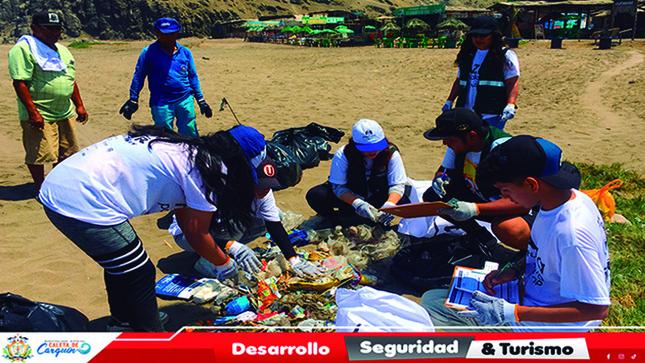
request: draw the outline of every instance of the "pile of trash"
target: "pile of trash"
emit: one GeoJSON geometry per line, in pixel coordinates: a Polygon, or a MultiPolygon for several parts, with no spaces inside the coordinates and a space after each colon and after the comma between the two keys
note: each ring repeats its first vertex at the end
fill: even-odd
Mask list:
{"type": "MultiPolygon", "coordinates": [[[[362,225],[345,228],[339,227],[316,230],[308,230],[292,228],[302,220],[292,213],[282,218],[293,245],[300,258],[305,259],[318,266],[325,267],[325,274],[314,279],[296,275],[278,248],[269,240],[254,250],[264,265],[262,271],[254,275],[240,270],[238,281],[227,281],[223,283],[215,279],[205,278],[185,282],[181,297],[174,291],[175,296],[190,300],[194,303],[209,306],[214,318],[197,322],[186,330],[191,331],[333,331],[337,309],[335,301],[336,288],[356,289],[361,285],[376,286],[384,283],[384,279],[368,267],[375,262],[394,255],[401,245],[397,232],[381,228],[362,225]]],[[[178,283],[182,276],[168,275],[157,284],[157,294],[161,283],[165,279],[178,283]]]]}

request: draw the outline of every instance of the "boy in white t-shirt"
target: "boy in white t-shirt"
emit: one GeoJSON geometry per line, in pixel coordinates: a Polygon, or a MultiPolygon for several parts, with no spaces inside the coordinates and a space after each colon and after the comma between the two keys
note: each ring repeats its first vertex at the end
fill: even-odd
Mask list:
{"type": "MultiPolygon", "coordinates": [[[[479,165],[477,183],[491,184],[500,189],[504,196],[527,208],[538,204],[541,208],[531,229],[531,240],[526,256],[501,272],[497,270],[488,274],[482,284],[490,295],[494,294],[492,287],[513,280],[523,275],[524,292],[522,305],[508,303],[504,300],[478,292],[474,293],[470,303],[474,310],[458,314],[454,313],[436,317],[435,325],[450,324],[441,317],[454,322],[461,318],[465,325],[477,325],[492,326],[510,324],[515,331],[544,331],[556,326],[556,331],[585,331],[599,325],[607,315],[610,303],[610,275],[608,250],[602,217],[591,199],[576,189],[580,182],[580,174],[577,168],[571,164],[562,162],[562,151],[558,146],[546,140],[525,135],[515,137],[500,145],[479,165]],[[464,316],[476,318],[464,323],[464,316]]],[[[423,295],[422,304],[432,313],[437,311],[437,305],[431,302],[438,295],[431,291],[423,295]]]]}

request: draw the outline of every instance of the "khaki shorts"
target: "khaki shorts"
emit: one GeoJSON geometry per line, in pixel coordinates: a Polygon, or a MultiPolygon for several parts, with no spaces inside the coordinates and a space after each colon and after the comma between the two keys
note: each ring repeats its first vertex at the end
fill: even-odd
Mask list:
{"type": "Polygon", "coordinates": [[[56,163],[63,160],[78,151],[79,147],[75,132],[75,118],[70,118],[49,123],[46,121],[44,129],[39,129],[32,127],[28,121],[20,121],[23,132],[23,145],[26,152],[25,163],[32,165],[41,165],[47,163],[56,163]]]}

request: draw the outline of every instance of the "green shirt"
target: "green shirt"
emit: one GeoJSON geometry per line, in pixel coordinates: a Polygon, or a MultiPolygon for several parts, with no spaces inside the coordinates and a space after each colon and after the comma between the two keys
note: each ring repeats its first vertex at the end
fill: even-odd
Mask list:
{"type": "MultiPolygon", "coordinates": [[[[60,44],[56,44],[61,61],[68,66],[64,71],[43,71],[34,58],[27,41],[20,41],[9,52],[9,72],[12,79],[24,81],[28,88],[33,101],[45,122],[52,122],[73,117],[75,113],[75,108],[71,100],[75,79],[75,61],[68,49],[60,44]]],[[[29,118],[26,108],[18,98],[19,119],[26,122],[29,118]]]]}

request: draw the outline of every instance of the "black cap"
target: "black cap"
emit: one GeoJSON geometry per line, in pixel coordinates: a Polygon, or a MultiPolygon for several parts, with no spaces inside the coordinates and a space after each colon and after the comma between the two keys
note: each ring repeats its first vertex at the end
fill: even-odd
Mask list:
{"type": "Polygon", "coordinates": [[[261,189],[277,188],[282,187],[277,179],[277,169],[276,165],[270,157],[266,157],[259,165],[256,169],[258,179],[257,188],[261,189]]]}
{"type": "Polygon", "coordinates": [[[547,140],[527,135],[520,135],[512,138],[502,143],[492,151],[499,154],[499,160],[500,168],[518,175],[525,175],[537,178],[555,187],[564,189],[579,188],[581,180],[581,174],[575,165],[562,161],[562,150],[555,144],[547,140]]]}
{"type": "Polygon", "coordinates": [[[498,29],[498,21],[493,17],[489,15],[483,15],[474,19],[472,24],[471,29],[468,34],[472,34],[487,35],[498,29]]]}
{"type": "Polygon", "coordinates": [[[47,26],[62,26],[62,20],[58,13],[47,11],[42,11],[37,13],[32,16],[32,24],[36,25],[47,26]]]}
{"type": "Polygon", "coordinates": [[[474,129],[481,127],[483,124],[481,117],[473,111],[467,108],[459,107],[447,110],[440,115],[436,120],[436,127],[425,132],[424,137],[429,140],[440,140],[465,134],[474,129]]]}

